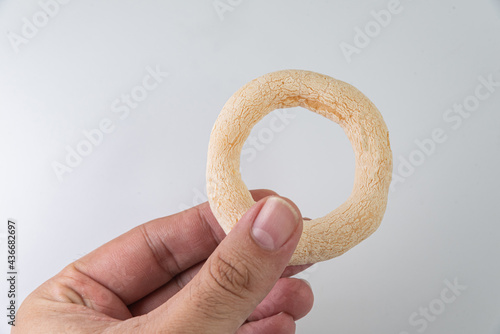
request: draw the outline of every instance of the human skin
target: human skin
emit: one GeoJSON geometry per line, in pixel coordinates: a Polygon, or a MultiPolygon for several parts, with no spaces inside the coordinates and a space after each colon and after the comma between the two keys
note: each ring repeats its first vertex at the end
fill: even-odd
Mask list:
{"type": "Polygon", "coordinates": [[[306,315],[312,308],[314,294],[306,281],[288,277],[309,266],[286,267],[302,233],[302,218],[298,209],[290,200],[279,197],[269,190],[253,190],[252,195],[257,203],[249,209],[230,234],[226,236],[206,203],[179,213],[140,225],[65,267],[61,272],[41,285],[26,298],[17,313],[16,324],[10,333],[242,333],[295,333],[295,321],[306,315]],[[257,237],[254,230],[258,220],[276,222],[274,232],[281,232],[274,240],[257,237]],[[288,228],[291,232],[288,238],[282,232],[288,228]]]}

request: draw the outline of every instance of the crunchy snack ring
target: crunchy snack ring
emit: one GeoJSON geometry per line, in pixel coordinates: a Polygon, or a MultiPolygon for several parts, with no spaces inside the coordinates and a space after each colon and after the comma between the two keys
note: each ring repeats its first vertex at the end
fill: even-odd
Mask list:
{"type": "Polygon", "coordinates": [[[207,193],[212,211],[227,234],[248,209],[255,203],[240,175],[240,156],[243,145],[254,125],[274,109],[301,106],[317,113],[337,123],[343,128],[351,143],[355,154],[355,176],[353,189],[348,199],[336,209],[323,217],[304,222],[304,226],[302,236],[289,264],[294,265],[312,263],[327,260],[342,254],[359,243],[373,233],[379,226],[385,211],[392,170],[392,156],[387,128],[381,115],[372,102],[354,87],[346,83],[318,73],[299,70],[285,70],[267,74],[251,81],[234,93],[224,106],[213,127],[208,150],[207,177],[207,193]]]}

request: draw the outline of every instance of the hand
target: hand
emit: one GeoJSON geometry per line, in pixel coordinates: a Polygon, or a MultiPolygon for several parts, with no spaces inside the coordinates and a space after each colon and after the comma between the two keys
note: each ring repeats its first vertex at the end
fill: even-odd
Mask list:
{"type": "Polygon", "coordinates": [[[302,230],[302,218],[298,209],[291,201],[279,197],[267,190],[255,190],[252,194],[257,203],[250,208],[226,237],[206,203],[177,214],[143,224],[111,241],[69,265],[30,294],[19,308],[13,333],[254,333],[294,333],[296,320],[307,314],[312,307],[313,299],[312,289],[304,281],[287,277],[304,269],[308,266],[286,267],[299,240],[302,230]]]}

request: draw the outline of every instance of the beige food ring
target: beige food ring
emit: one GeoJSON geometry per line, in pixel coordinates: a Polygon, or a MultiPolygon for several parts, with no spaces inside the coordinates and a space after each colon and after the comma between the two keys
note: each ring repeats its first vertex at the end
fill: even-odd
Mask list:
{"type": "Polygon", "coordinates": [[[304,222],[303,234],[289,264],[294,265],[313,263],[330,259],[342,254],[359,243],[373,233],[379,226],[385,211],[392,170],[392,156],[387,128],[381,115],[372,102],[354,87],[346,83],[318,73],[299,70],[285,70],[267,74],[251,81],[238,90],[226,103],[216,121],[211,134],[208,152],[207,175],[207,193],[212,211],[225,232],[229,232],[242,216],[255,202],[240,175],[240,158],[242,147],[254,125],[270,112],[276,109],[300,106],[315,112],[337,123],[343,128],[351,143],[355,154],[355,176],[353,190],[349,197],[342,205],[323,217],[304,222]]]}

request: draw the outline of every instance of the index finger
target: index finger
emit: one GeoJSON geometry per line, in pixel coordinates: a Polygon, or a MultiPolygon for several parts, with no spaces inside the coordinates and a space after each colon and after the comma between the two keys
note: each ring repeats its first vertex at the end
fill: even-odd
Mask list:
{"type": "MultiPolygon", "coordinates": [[[[131,304],[165,284],[176,275],[205,259],[213,252],[225,235],[211,211],[207,202],[174,215],[157,219],[138,226],[105,244],[73,263],[76,270],[94,280],[114,293],[127,305],[131,304]]],[[[256,201],[276,193],[261,189],[250,192],[256,201]]]]}

